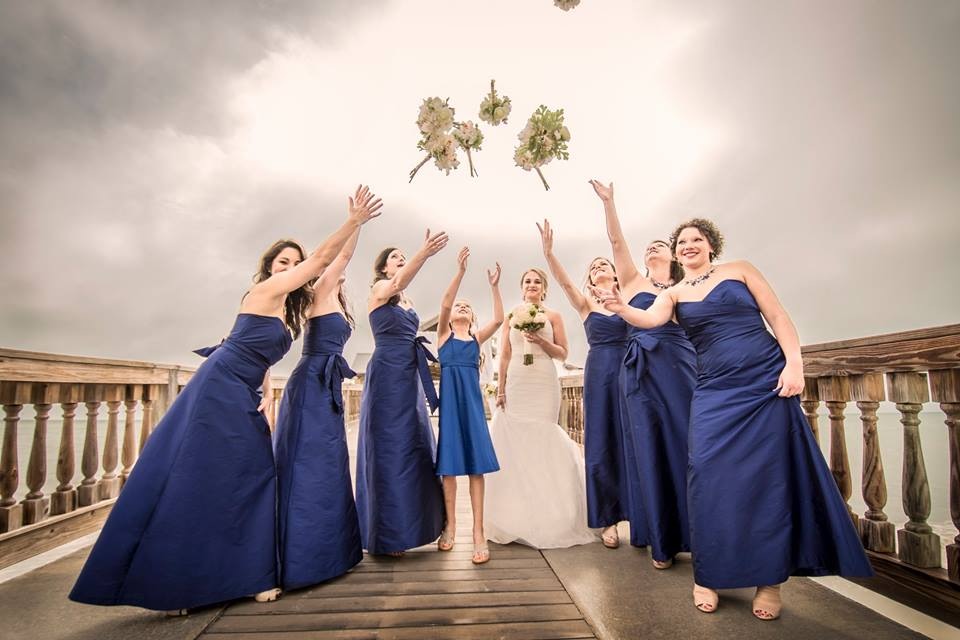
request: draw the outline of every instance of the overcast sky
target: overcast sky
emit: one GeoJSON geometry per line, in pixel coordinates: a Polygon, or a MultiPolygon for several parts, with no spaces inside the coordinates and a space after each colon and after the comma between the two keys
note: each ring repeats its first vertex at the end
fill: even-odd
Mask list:
{"type": "MultiPolygon", "coordinates": [[[[543,262],[534,221],[547,216],[556,227],[556,254],[579,280],[592,257],[609,253],[599,202],[586,180],[614,181],[624,229],[638,257],[647,240],[666,237],[676,222],[695,215],[713,218],[727,237],[726,259],[748,258],[765,273],[791,314],[805,344],[958,322],[960,318],[960,125],[960,3],[953,1],[644,2],[636,0],[586,0],[569,13],[555,8],[551,0],[411,1],[183,2],[2,2],[0,25],[0,257],[2,264],[0,346],[49,352],[198,364],[190,349],[215,342],[228,331],[261,252],[278,237],[293,236],[311,248],[345,217],[346,196],[362,181],[385,199],[384,216],[365,227],[347,276],[359,324],[346,356],[373,348],[364,310],[373,257],[386,244],[415,252],[427,227],[449,231],[451,245],[428,263],[409,291],[423,317],[433,314],[454,268],[457,247],[469,243],[473,258],[462,291],[489,317],[483,269],[500,259],[506,304],[519,302],[519,273],[543,262]],[[474,119],[491,77],[515,105],[507,125],[482,127],[487,139],[474,160],[481,176],[470,179],[465,163],[448,177],[428,164],[409,185],[406,173],[421,159],[415,120],[424,97],[449,97],[460,119],[474,119]],[[566,110],[571,158],[544,168],[552,189],[545,193],[536,175],[513,166],[512,152],[527,116],[541,103],[566,110]]],[[[547,302],[565,312],[573,362],[582,363],[586,348],[579,322],[554,287],[547,302]]],[[[278,370],[289,371],[301,348],[296,344],[278,370]]]]}

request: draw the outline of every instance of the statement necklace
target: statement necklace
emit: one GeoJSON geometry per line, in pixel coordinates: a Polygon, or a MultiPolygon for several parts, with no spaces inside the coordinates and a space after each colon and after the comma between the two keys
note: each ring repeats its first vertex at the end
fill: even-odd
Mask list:
{"type": "Polygon", "coordinates": [[[716,269],[715,265],[707,272],[690,280],[686,280],[685,283],[690,286],[695,286],[700,283],[708,279],[716,269]]]}
{"type": "Polygon", "coordinates": [[[653,286],[658,289],[661,290],[665,290],[669,288],[670,286],[669,284],[665,284],[657,281],[651,277],[650,280],[653,286]]]}

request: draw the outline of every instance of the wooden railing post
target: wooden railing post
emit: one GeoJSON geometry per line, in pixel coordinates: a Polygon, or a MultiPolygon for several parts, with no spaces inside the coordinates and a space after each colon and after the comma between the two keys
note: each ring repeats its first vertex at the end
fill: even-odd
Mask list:
{"type": "Polygon", "coordinates": [[[33,524],[47,517],[50,507],[50,499],[43,494],[43,487],[46,481],[47,470],[46,465],[47,454],[46,445],[47,425],[50,411],[59,394],[58,384],[53,383],[34,383],[32,390],[32,401],[36,412],[33,438],[27,473],[27,486],[29,491],[22,502],[23,508],[23,525],[33,524]]]}
{"type": "Polygon", "coordinates": [[[99,498],[96,474],[99,466],[98,415],[101,402],[102,385],[92,384],[85,384],[84,389],[84,399],[87,412],[87,416],[83,450],[81,460],[81,470],[83,478],[78,489],[78,505],[82,507],[95,504],[99,498]]]}
{"type": "Polygon", "coordinates": [[[56,473],[59,484],[51,497],[50,515],[61,515],[77,509],[78,497],[77,489],[73,487],[72,482],[75,472],[75,456],[74,423],[76,410],[81,397],[82,386],[78,384],[61,384],[59,388],[60,394],[58,399],[62,406],[63,418],[56,473]]]}
{"type": "Polygon", "coordinates": [[[2,449],[0,453],[0,534],[22,527],[22,506],[18,504],[14,496],[19,486],[19,467],[17,442],[19,415],[24,403],[30,402],[31,384],[23,382],[1,382],[0,387],[0,401],[3,405],[5,421],[2,449]]]}
{"type": "Polygon", "coordinates": [[[844,410],[851,397],[848,377],[832,376],[817,379],[819,397],[824,400],[828,409],[831,428],[830,433],[830,468],[855,526],[859,529],[858,518],[848,503],[852,493],[852,482],[850,466],[845,439],[845,419],[844,410]]]}
{"type": "Polygon", "coordinates": [[[115,498],[119,495],[121,481],[117,473],[119,453],[119,426],[118,419],[120,406],[124,397],[125,389],[124,385],[107,385],[104,389],[104,397],[106,401],[108,412],[108,418],[107,431],[102,458],[103,473],[99,483],[99,500],[103,500],[115,498]]]}
{"type": "Polygon", "coordinates": [[[864,518],[859,521],[860,533],[865,548],[882,553],[894,553],[896,549],[896,526],[889,522],[883,510],[887,502],[887,488],[877,428],[878,419],[877,414],[881,401],[885,400],[884,380],[882,374],[872,373],[850,376],[851,395],[860,410],[863,434],[863,461],[861,486],[863,499],[867,506],[864,518]]]}
{"type": "MultiPolygon", "coordinates": [[[[932,400],[939,403],[941,409],[946,416],[945,422],[948,429],[949,479],[949,500],[951,517],[954,527],[960,531],[960,369],[948,369],[944,370],[930,371],[931,392],[932,400]]],[[[960,582],[960,532],[954,538],[954,542],[946,546],[948,577],[954,582],[960,582]]]]}
{"type": "Polygon", "coordinates": [[[153,426],[153,409],[158,387],[157,385],[144,385],[143,389],[142,404],[143,408],[138,452],[142,452],[153,426]]]}
{"type": "Polygon", "coordinates": [[[123,466],[120,475],[121,487],[127,480],[137,457],[137,444],[135,419],[137,406],[143,395],[143,386],[136,384],[126,385],[124,399],[125,413],[124,430],[122,444],[121,462],[123,466]]]}
{"type": "Polygon", "coordinates": [[[931,497],[919,433],[919,414],[923,403],[930,400],[926,374],[910,372],[887,373],[890,400],[896,403],[904,429],[904,442],[902,484],[903,508],[910,520],[897,533],[900,559],[909,564],[924,568],[940,567],[940,539],[926,522],[931,510],[931,497]]]}
{"type": "Polygon", "coordinates": [[[808,422],[812,431],[815,441],[819,444],[818,412],[820,401],[817,379],[808,377],[805,380],[804,390],[801,395],[801,405],[808,422]]]}

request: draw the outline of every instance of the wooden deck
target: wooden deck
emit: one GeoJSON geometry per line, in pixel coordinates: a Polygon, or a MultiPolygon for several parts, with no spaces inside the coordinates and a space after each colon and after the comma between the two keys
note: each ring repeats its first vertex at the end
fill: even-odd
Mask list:
{"type": "Polygon", "coordinates": [[[200,637],[207,640],[266,640],[281,637],[285,640],[337,638],[342,639],[376,638],[401,640],[507,638],[514,640],[556,638],[595,638],[594,633],[540,551],[519,545],[491,545],[491,561],[485,565],[473,566],[469,504],[466,483],[462,482],[458,492],[458,533],[453,551],[439,552],[434,543],[417,549],[398,559],[367,555],[351,573],[326,584],[287,593],[276,603],[241,602],[227,607],[200,637]]]}

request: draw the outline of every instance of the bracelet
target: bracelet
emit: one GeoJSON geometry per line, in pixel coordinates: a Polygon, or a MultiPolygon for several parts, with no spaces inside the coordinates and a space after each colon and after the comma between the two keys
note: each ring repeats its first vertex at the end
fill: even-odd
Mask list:
{"type": "Polygon", "coordinates": [[[499,393],[498,392],[497,397],[505,397],[505,393],[499,393]]]}

